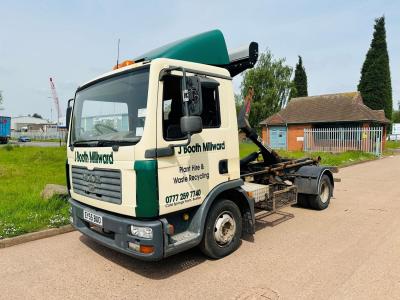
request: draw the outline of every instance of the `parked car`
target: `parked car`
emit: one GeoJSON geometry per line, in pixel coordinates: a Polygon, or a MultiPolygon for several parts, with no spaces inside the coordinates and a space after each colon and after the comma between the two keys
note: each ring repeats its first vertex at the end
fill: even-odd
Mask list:
{"type": "Polygon", "coordinates": [[[27,136],[20,136],[18,139],[19,142],[29,142],[32,140],[27,136]]]}

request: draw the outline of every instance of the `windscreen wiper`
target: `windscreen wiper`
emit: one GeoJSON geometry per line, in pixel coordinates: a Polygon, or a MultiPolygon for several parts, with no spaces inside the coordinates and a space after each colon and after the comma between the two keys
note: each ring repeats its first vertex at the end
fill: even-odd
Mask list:
{"type": "Polygon", "coordinates": [[[123,145],[133,145],[137,143],[140,139],[141,138],[137,138],[137,140],[99,140],[98,142],[98,146],[111,146],[113,151],[118,151],[120,146],[123,145]]]}
{"type": "Polygon", "coordinates": [[[98,147],[105,146],[124,145],[128,145],[135,144],[140,140],[138,139],[136,140],[82,140],[76,141],[72,144],[75,146],[89,146],[91,147],[100,146],[98,147]]]}
{"type": "Polygon", "coordinates": [[[98,142],[97,146],[111,146],[128,145],[132,145],[137,143],[140,139],[139,138],[134,140],[133,139],[129,140],[98,140],[98,142]]]}
{"type": "Polygon", "coordinates": [[[85,146],[94,147],[98,145],[99,140],[95,139],[91,139],[93,140],[80,140],[74,141],[72,145],[75,146],[85,146]]]}
{"type": "Polygon", "coordinates": [[[121,145],[132,145],[137,143],[140,139],[141,138],[136,138],[138,139],[124,140],[101,140],[97,139],[89,140],[79,140],[74,142],[72,146],[80,146],[97,147],[108,146],[117,147],[117,148],[121,145]]]}

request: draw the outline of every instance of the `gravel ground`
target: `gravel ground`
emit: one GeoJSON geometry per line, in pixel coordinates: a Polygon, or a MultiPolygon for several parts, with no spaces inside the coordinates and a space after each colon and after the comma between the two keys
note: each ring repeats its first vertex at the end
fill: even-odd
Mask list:
{"type": "Polygon", "coordinates": [[[292,207],[286,208],[284,212],[293,213],[295,217],[275,226],[267,219],[259,220],[257,224],[258,229],[253,241],[244,241],[238,251],[228,257],[216,261],[205,259],[197,248],[156,263],[141,262],[98,245],[76,232],[61,235],[0,250],[0,299],[149,299],[185,299],[189,298],[216,299],[400,299],[400,181],[400,155],[342,169],[338,175],[343,181],[336,184],[335,197],[327,210],[321,212],[292,207]]]}

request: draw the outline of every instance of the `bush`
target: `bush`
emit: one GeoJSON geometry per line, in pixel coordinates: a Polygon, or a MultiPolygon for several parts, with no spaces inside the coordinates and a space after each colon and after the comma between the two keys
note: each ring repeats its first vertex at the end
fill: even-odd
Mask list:
{"type": "Polygon", "coordinates": [[[14,148],[15,147],[11,144],[6,144],[4,147],[5,150],[8,151],[12,151],[14,148]]]}

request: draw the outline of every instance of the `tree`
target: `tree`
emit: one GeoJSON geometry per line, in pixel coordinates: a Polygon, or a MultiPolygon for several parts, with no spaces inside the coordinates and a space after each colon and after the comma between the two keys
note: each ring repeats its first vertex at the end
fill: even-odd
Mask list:
{"type": "Polygon", "coordinates": [[[40,114],[36,113],[32,114],[32,117],[37,118],[43,119],[42,118],[42,116],[40,114]]]}
{"type": "Polygon", "coordinates": [[[292,67],[286,65],[286,60],[283,58],[276,60],[268,49],[266,52],[261,54],[255,67],[245,72],[241,87],[241,92],[243,99],[246,95],[250,87],[254,87],[254,93],[251,111],[249,118],[250,125],[253,127],[258,127],[260,122],[266,118],[277,112],[286,105],[290,90],[293,85],[290,79],[292,74],[292,67]]]}
{"type": "Polygon", "coordinates": [[[398,111],[393,111],[392,118],[392,122],[395,123],[400,123],[400,110],[396,110],[398,111]]]}
{"type": "Polygon", "coordinates": [[[387,49],[385,23],[385,18],[383,16],[375,20],[373,38],[362,67],[360,81],[357,89],[360,91],[365,104],[372,109],[384,109],[385,115],[389,120],[392,116],[392,94],[391,79],[389,63],[389,57],[387,49]]]}
{"type": "Polygon", "coordinates": [[[290,100],[291,98],[300,97],[307,97],[308,95],[307,81],[307,77],[305,69],[302,62],[302,58],[303,57],[299,56],[299,60],[297,64],[296,63],[295,73],[293,81],[293,87],[290,94],[290,100]]]}

